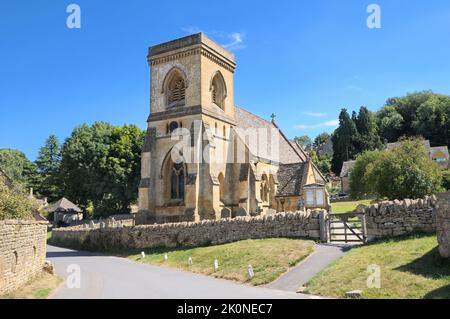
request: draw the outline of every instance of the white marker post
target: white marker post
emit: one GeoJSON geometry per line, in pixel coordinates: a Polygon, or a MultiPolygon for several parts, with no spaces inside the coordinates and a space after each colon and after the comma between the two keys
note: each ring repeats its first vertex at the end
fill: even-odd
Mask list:
{"type": "Polygon", "coordinates": [[[142,251],[141,254],[141,258],[144,259],[145,259],[146,256],[144,251],[142,251]]]}
{"type": "Polygon", "coordinates": [[[166,261],[168,260],[168,255],[169,254],[165,253],[164,258],[165,262],[166,261]]]}
{"type": "Polygon", "coordinates": [[[189,267],[192,267],[193,263],[192,257],[189,257],[188,262],[189,267]]]}
{"type": "Polygon", "coordinates": [[[248,274],[250,279],[252,279],[254,276],[254,271],[252,265],[249,265],[247,271],[248,269],[248,274]]]}
{"type": "Polygon", "coordinates": [[[215,259],[214,262],[214,270],[217,271],[218,271],[219,265],[219,263],[217,259],[215,259]]]}

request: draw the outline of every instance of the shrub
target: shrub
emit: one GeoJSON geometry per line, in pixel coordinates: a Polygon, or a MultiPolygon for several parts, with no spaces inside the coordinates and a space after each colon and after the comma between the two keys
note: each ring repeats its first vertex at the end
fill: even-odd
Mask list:
{"type": "Polygon", "coordinates": [[[36,205],[30,200],[26,196],[21,190],[11,188],[6,185],[4,177],[0,176],[0,220],[13,219],[32,219],[32,212],[36,209],[36,205]]]}

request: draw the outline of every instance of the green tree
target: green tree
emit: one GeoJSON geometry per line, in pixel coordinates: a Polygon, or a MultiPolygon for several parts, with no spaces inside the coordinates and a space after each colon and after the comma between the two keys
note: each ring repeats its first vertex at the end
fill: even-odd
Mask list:
{"type": "Polygon", "coordinates": [[[387,106],[380,110],[377,114],[377,120],[381,138],[383,143],[386,142],[396,142],[402,135],[402,129],[404,120],[402,116],[397,112],[393,106],[387,106]]]}
{"type": "Polygon", "coordinates": [[[339,127],[335,131],[332,138],[334,153],[332,161],[332,171],[337,174],[339,174],[342,168],[343,162],[353,159],[357,154],[357,150],[355,146],[355,139],[358,133],[355,123],[349,115],[346,109],[343,109],[339,116],[339,127]]]}
{"type": "Polygon", "coordinates": [[[37,208],[35,204],[30,200],[26,198],[26,193],[22,193],[18,191],[7,186],[4,177],[0,175],[0,220],[13,219],[31,219],[33,211],[37,208]]]}
{"type": "Polygon", "coordinates": [[[331,134],[327,133],[328,132],[324,132],[320,134],[314,139],[314,146],[318,147],[319,146],[325,143],[331,138],[331,134]]]}
{"type": "Polygon", "coordinates": [[[385,151],[383,155],[375,164],[371,172],[373,182],[374,192],[380,197],[386,197],[390,199],[401,199],[408,198],[417,199],[441,190],[442,180],[442,173],[438,165],[431,160],[423,144],[423,141],[419,139],[404,139],[399,147],[389,151],[385,151]]]}
{"type": "Polygon", "coordinates": [[[438,94],[428,91],[414,93],[398,98],[392,98],[387,101],[385,106],[377,113],[377,120],[379,127],[382,140],[393,142],[403,136],[411,137],[416,136],[421,136],[430,140],[432,144],[445,145],[450,145],[450,96],[438,94]]]}
{"type": "Polygon", "coordinates": [[[312,144],[311,138],[308,136],[298,136],[300,137],[295,137],[294,140],[296,142],[304,148],[311,146],[312,144]]]}
{"type": "Polygon", "coordinates": [[[315,151],[311,151],[310,154],[311,159],[313,162],[321,172],[324,176],[330,173],[331,169],[331,162],[332,158],[329,156],[318,156],[317,152],[315,151]]]}
{"type": "Polygon", "coordinates": [[[140,180],[141,154],[144,140],[144,132],[134,125],[125,125],[127,126],[114,128],[111,137],[111,143],[106,164],[105,178],[109,181],[107,189],[108,196],[102,200],[101,207],[97,207],[96,214],[108,213],[109,210],[123,212],[129,212],[130,205],[137,200],[138,195],[137,191],[140,180]]]}
{"type": "Polygon", "coordinates": [[[24,188],[34,187],[37,179],[37,169],[36,165],[29,160],[25,155],[25,154],[18,150],[8,149],[0,149],[0,167],[3,171],[12,181],[15,185],[24,188]]]}
{"type": "Polygon", "coordinates": [[[74,129],[70,137],[67,139],[62,148],[61,175],[65,196],[85,209],[90,201],[96,206],[103,198],[108,181],[105,178],[106,164],[110,146],[110,140],[114,127],[110,124],[102,122],[97,122],[90,126],[84,124],[74,129]]]}
{"type": "Polygon", "coordinates": [[[137,193],[140,176],[140,158],[143,144],[144,134],[140,129],[132,125],[121,127],[115,127],[107,123],[98,122],[90,126],[85,124],[74,129],[70,138],[66,140],[62,150],[61,173],[66,196],[84,208],[92,205],[96,217],[120,213],[129,212],[130,204],[137,199],[137,193]]]}
{"type": "Polygon", "coordinates": [[[61,183],[59,176],[59,173],[61,161],[61,146],[56,136],[52,134],[46,141],[44,146],[40,149],[37,160],[35,162],[40,176],[39,183],[37,190],[42,196],[48,197],[50,201],[56,200],[62,196],[61,183]]]}
{"type": "Polygon", "coordinates": [[[382,144],[378,132],[378,128],[375,115],[371,112],[365,107],[361,107],[357,116],[356,115],[354,120],[358,133],[355,139],[356,148],[358,153],[361,153],[368,150],[382,149],[382,144]]]}
{"type": "Polygon", "coordinates": [[[362,198],[372,196],[378,196],[374,187],[376,181],[373,173],[373,170],[377,163],[382,157],[385,153],[382,151],[376,150],[374,151],[367,151],[358,156],[353,166],[352,171],[350,175],[350,193],[353,198],[362,198]]]}

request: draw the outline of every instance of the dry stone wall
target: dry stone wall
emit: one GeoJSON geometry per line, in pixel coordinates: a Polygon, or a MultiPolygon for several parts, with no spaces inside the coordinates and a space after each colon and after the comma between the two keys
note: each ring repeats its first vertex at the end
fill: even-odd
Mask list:
{"type": "Polygon", "coordinates": [[[316,239],[320,239],[319,218],[320,211],[308,211],[306,212],[282,213],[269,216],[247,217],[239,217],[234,219],[206,220],[196,223],[182,223],[128,227],[111,227],[104,223],[100,227],[84,228],[67,228],[54,230],[52,239],[57,244],[65,246],[96,250],[111,251],[130,248],[135,249],[166,247],[193,247],[205,245],[216,245],[240,240],[285,237],[297,238],[302,237],[316,239]]]}
{"type": "Polygon", "coordinates": [[[46,253],[47,227],[48,222],[44,221],[21,221],[13,220],[11,221],[0,221],[0,295],[6,294],[20,288],[30,280],[41,272],[45,263],[46,253]]]}
{"type": "Polygon", "coordinates": [[[368,240],[387,237],[396,237],[419,232],[428,233],[436,233],[436,216],[437,198],[434,196],[428,196],[423,199],[411,200],[410,199],[381,202],[364,208],[368,240]]]}
{"type": "Polygon", "coordinates": [[[450,258],[450,192],[445,193],[437,194],[438,205],[437,214],[437,236],[439,245],[439,249],[440,255],[444,258],[450,258]]]}

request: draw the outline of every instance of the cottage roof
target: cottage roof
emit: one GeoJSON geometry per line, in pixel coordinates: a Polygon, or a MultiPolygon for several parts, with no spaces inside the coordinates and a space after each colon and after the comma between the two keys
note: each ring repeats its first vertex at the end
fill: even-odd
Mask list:
{"type": "Polygon", "coordinates": [[[82,211],[80,208],[73,203],[64,197],[52,204],[50,204],[46,210],[50,213],[55,212],[62,212],[77,213],[81,213],[82,211]]]}
{"type": "Polygon", "coordinates": [[[304,178],[306,171],[308,167],[308,163],[295,163],[293,164],[281,164],[278,171],[278,179],[279,183],[278,186],[278,192],[277,196],[291,196],[300,195],[304,182],[304,178]]]}

